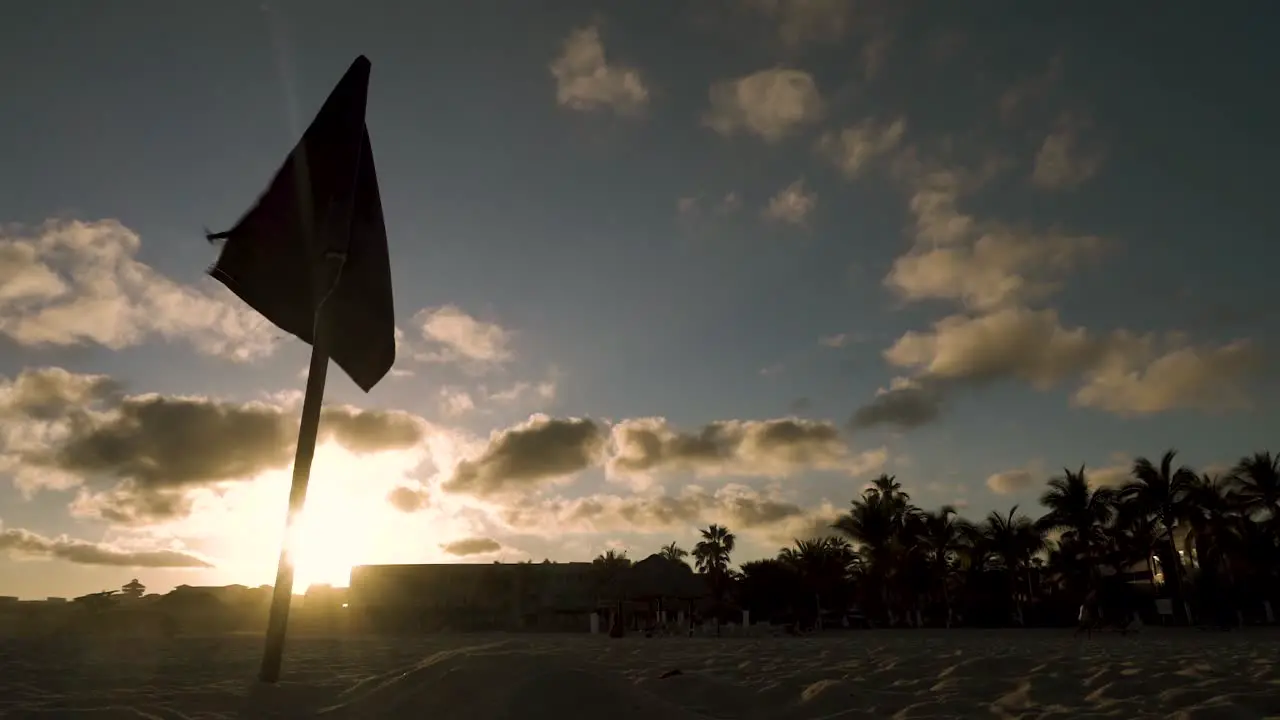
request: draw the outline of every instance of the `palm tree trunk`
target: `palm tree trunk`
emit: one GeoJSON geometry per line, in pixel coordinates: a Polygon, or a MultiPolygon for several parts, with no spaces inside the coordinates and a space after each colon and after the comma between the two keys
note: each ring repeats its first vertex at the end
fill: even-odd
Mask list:
{"type": "Polygon", "coordinates": [[[1188,625],[1192,624],[1192,619],[1188,613],[1183,593],[1182,578],[1182,562],[1174,541],[1171,526],[1166,535],[1165,550],[1168,555],[1170,562],[1166,570],[1166,579],[1169,583],[1174,613],[1175,622],[1180,621],[1188,625]]]}

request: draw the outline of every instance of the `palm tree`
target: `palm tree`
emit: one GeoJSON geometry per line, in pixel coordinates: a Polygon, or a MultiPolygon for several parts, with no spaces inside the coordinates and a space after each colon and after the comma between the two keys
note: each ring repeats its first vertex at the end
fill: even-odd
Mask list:
{"type": "Polygon", "coordinates": [[[713,524],[701,530],[702,540],[698,542],[692,553],[698,570],[711,576],[727,574],[732,553],[736,545],[736,536],[726,527],[713,524]]]}
{"type": "Polygon", "coordinates": [[[919,517],[917,537],[923,548],[928,568],[928,575],[940,591],[946,615],[945,624],[950,629],[953,615],[950,585],[955,565],[961,552],[968,544],[971,524],[958,516],[955,507],[945,504],[937,512],[924,512],[919,517]]]}
{"type": "Polygon", "coordinates": [[[661,548],[658,554],[662,557],[670,561],[684,563],[684,558],[690,555],[688,551],[680,547],[674,541],[661,548]]]}
{"type": "MultiPolygon", "coordinates": [[[[843,609],[847,606],[846,590],[850,574],[856,563],[856,553],[846,539],[828,536],[818,538],[794,541],[794,546],[781,549],[777,558],[794,569],[811,594],[815,612],[824,607],[843,609]]],[[[820,622],[820,614],[814,618],[820,622]]]]}
{"type": "Polygon", "coordinates": [[[1271,452],[1259,452],[1240,460],[1232,471],[1231,476],[1237,486],[1238,498],[1245,513],[1256,517],[1263,522],[1271,522],[1274,531],[1280,531],[1280,455],[1273,456],[1271,452]]]}
{"type": "Polygon", "coordinates": [[[920,513],[919,509],[909,503],[909,497],[891,475],[881,475],[859,497],[853,500],[849,511],[836,520],[832,527],[846,536],[855,543],[862,558],[864,571],[873,587],[878,588],[878,597],[872,598],[889,624],[894,624],[899,616],[898,610],[905,611],[906,597],[908,592],[907,575],[902,572],[907,557],[916,545],[912,530],[914,520],[920,513]]]}
{"type": "Polygon", "coordinates": [[[752,617],[768,621],[775,620],[791,615],[804,599],[801,591],[803,580],[795,567],[791,564],[778,558],[767,558],[743,563],[741,569],[741,579],[737,586],[739,600],[746,609],[750,610],[752,617]]]}
{"type": "Polygon", "coordinates": [[[998,558],[1007,574],[1009,599],[1013,604],[1017,621],[1023,623],[1022,604],[1017,590],[1018,580],[1025,575],[1028,583],[1028,601],[1030,597],[1030,577],[1027,571],[1032,557],[1046,549],[1046,542],[1042,530],[1027,515],[1018,513],[1019,506],[1015,505],[1004,516],[995,510],[989,514],[980,530],[994,557],[998,558]]]}
{"type": "Polygon", "coordinates": [[[1037,523],[1043,532],[1061,531],[1060,550],[1066,551],[1062,559],[1085,572],[1083,579],[1078,571],[1073,573],[1077,586],[1076,591],[1083,597],[1087,587],[1094,585],[1098,577],[1097,568],[1098,554],[1106,541],[1106,529],[1115,516],[1116,492],[1110,488],[1089,486],[1083,464],[1076,473],[1064,468],[1064,475],[1050,479],[1039,502],[1049,510],[1037,523]]]}
{"type": "Polygon", "coordinates": [[[1179,518],[1186,512],[1183,503],[1188,489],[1196,480],[1196,474],[1186,466],[1173,467],[1176,450],[1169,449],[1162,457],[1159,468],[1144,456],[1135,460],[1131,473],[1134,479],[1120,489],[1121,501],[1132,505],[1138,513],[1146,515],[1154,524],[1160,540],[1158,552],[1173,601],[1175,618],[1182,618],[1186,621],[1183,587],[1183,563],[1175,545],[1174,534],[1179,518]]]}
{"type": "Polygon", "coordinates": [[[612,592],[616,590],[617,582],[623,572],[632,565],[632,561],[628,558],[625,550],[608,549],[593,559],[592,564],[598,587],[601,592],[612,592]]]}
{"type": "MultiPolygon", "coordinates": [[[[709,580],[713,599],[717,607],[717,615],[731,576],[730,571],[731,554],[736,547],[736,536],[726,527],[715,524],[701,530],[702,540],[697,543],[692,553],[697,570],[705,574],[709,580]]],[[[717,620],[716,630],[719,634],[719,624],[717,620]]]]}

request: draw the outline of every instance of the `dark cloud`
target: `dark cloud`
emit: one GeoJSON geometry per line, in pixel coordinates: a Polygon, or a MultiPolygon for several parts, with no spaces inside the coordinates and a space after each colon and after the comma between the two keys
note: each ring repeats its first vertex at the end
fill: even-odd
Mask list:
{"type": "MultiPolygon", "coordinates": [[[[86,484],[73,506],[74,512],[119,523],[135,524],[184,515],[191,509],[187,491],[228,481],[250,479],[266,471],[286,468],[292,460],[297,430],[296,411],[263,402],[235,403],[196,397],[173,397],[154,394],[125,396],[108,377],[70,373],[57,367],[26,371],[11,382],[0,382],[0,457],[39,487],[41,475],[64,477],[86,484]],[[48,426],[39,433],[13,433],[25,423],[48,426]],[[16,443],[13,438],[39,437],[39,442],[16,443]]],[[[428,426],[408,413],[337,406],[323,410],[320,436],[355,452],[364,453],[405,449],[421,443],[428,426]]]]}
{"type": "Polygon", "coordinates": [[[50,420],[63,416],[73,408],[91,405],[119,395],[121,389],[118,383],[105,375],[78,375],[56,367],[24,369],[10,382],[0,381],[0,417],[9,416],[27,417],[38,420],[50,420]]]}
{"type": "Polygon", "coordinates": [[[268,469],[285,467],[292,458],[290,426],[278,408],[263,404],[235,404],[198,399],[176,398],[153,395],[127,398],[106,418],[75,418],[69,439],[38,461],[84,476],[108,476],[131,481],[142,489],[170,488],[249,477],[268,469]]]}
{"type": "Polygon", "coordinates": [[[491,538],[478,537],[462,539],[441,545],[445,553],[457,556],[465,556],[495,553],[502,549],[501,544],[491,538]]]}
{"type": "MultiPolygon", "coordinates": [[[[600,495],[569,499],[557,499],[514,505],[502,510],[502,519],[511,527],[521,530],[542,530],[546,532],[622,532],[653,533],[704,526],[710,523],[723,523],[736,530],[760,533],[769,538],[787,537],[799,531],[807,538],[809,528],[817,523],[812,517],[819,511],[805,509],[794,503],[770,497],[759,492],[739,485],[727,485],[712,493],[694,487],[676,495],[636,496],[600,495]]],[[[831,521],[825,517],[820,522],[829,525],[831,521]]]]}
{"type": "Polygon", "coordinates": [[[644,418],[620,422],[612,429],[616,452],[610,463],[611,472],[621,475],[668,471],[689,471],[706,474],[732,474],[762,476],[783,476],[806,470],[854,469],[867,458],[852,457],[838,427],[829,422],[792,418],[761,420],[733,420],[713,422],[694,432],[682,432],[672,428],[663,418],[644,418]]]}
{"type": "Polygon", "coordinates": [[[188,515],[192,507],[192,499],[180,490],[164,490],[141,486],[131,480],[126,480],[105,491],[92,491],[82,488],[71,505],[71,511],[74,516],[97,518],[121,525],[144,525],[188,515]]]}
{"type": "Polygon", "coordinates": [[[426,508],[429,504],[428,494],[423,490],[401,486],[395,488],[388,493],[387,500],[395,509],[405,513],[413,513],[426,508]]]}
{"type": "Polygon", "coordinates": [[[860,429],[883,425],[887,425],[903,429],[912,429],[932,422],[940,416],[944,399],[941,387],[935,384],[912,383],[898,385],[877,394],[872,401],[855,411],[849,422],[851,428],[860,429]]]}
{"type": "Polygon", "coordinates": [[[326,407],[322,412],[320,433],[356,453],[374,453],[413,447],[422,441],[425,429],[421,420],[408,413],[397,411],[369,411],[348,406],[326,407]]]}
{"type": "Polygon", "coordinates": [[[605,433],[601,426],[589,419],[554,419],[538,414],[525,423],[494,434],[485,448],[477,457],[459,462],[452,476],[443,485],[444,490],[484,496],[533,487],[541,483],[572,475],[600,462],[605,448],[605,433]]]}
{"type": "Polygon", "coordinates": [[[191,554],[169,550],[133,551],[64,537],[49,538],[24,529],[10,528],[0,531],[0,549],[23,555],[54,558],[78,564],[120,567],[167,568],[207,568],[212,566],[204,560],[191,554]]]}

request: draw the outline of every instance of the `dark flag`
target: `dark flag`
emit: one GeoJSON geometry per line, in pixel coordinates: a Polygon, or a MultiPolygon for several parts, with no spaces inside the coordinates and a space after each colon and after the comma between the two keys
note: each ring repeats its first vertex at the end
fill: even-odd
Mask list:
{"type": "Polygon", "coordinates": [[[395,359],[394,320],[389,255],[371,146],[364,120],[370,69],[370,62],[361,55],[346,72],[256,205],[230,231],[208,235],[226,242],[210,274],[274,324],[313,346],[301,416],[285,530],[269,617],[260,680],[275,683],[279,677],[294,581],[292,530],[304,508],[330,357],[367,393],[390,369],[395,359]]]}
{"type": "Polygon", "coordinates": [[[210,274],[276,326],[308,343],[314,345],[317,313],[323,308],[328,334],[327,353],[359,387],[367,392],[389,371],[395,359],[394,318],[389,256],[373,155],[364,119],[371,64],[361,55],[349,68],[257,203],[229,231],[208,235],[211,240],[226,239],[222,251],[210,274]]]}

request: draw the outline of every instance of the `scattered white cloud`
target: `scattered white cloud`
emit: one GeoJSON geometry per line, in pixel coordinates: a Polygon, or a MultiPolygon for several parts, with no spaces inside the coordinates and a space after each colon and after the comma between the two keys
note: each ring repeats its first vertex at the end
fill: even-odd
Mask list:
{"type": "Polygon", "coordinates": [[[1002,120],[1007,123],[1015,121],[1034,105],[1043,103],[1062,78],[1064,65],[1062,54],[1053,56],[1044,71],[1025,76],[1002,94],[998,102],[998,110],[1002,120]]]}
{"type": "Polygon", "coordinates": [[[272,353],[280,332],[215,281],[205,278],[196,286],[174,282],[137,258],[142,245],[139,236],[116,220],[49,222],[26,234],[0,233],[0,334],[27,346],[71,346],[91,343],[117,350],[157,339],[186,342],[202,353],[245,361],[272,353]]]}
{"type": "Polygon", "coordinates": [[[809,44],[834,42],[843,38],[853,25],[854,13],[854,4],[848,0],[746,0],[745,6],[776,22],[778,36],[785,46],[794,48],[809,44]]]}
{"type": "Polygon", "coordinates": [[[771,221],[795,225],[804,225],[807,219],[817,206],[818,198],[816,192],[807,190],[803,179],[794,182],[781,190],[769,200],[762,213],[763,217],[771,221]]]}
{"type": "Polygon", "coordinates": [[[470,393],[462,389],[450,387],[444,387],[439,390],[439,406],[442,413],[449,417],[457,417],[476,410],[475,401],[470,393]]]}
{"type": "Polygon", "coordinates": [[[1100,362],[1087,375],[1085,383],[1075,394],[1074,401],[1077,405],[1093,407],[1124,416],[1148,415],[1178,409],[1189,409],[1210,412],[1225,412],[1251,407],[1252,397],[1243,383],[1262,370],[1262,357],[1256,346],[1247,340],[1238,340],[1218,347],[1182,345],[1166,342],[1164,351],[1153,336],[1138,338],[1116,336],[1100,362]]]}
{"type": "Polygon", "coordinates": [[[62,560],[76,564],[140,568],[210,568],[213,564],[193,553],[168,549],[134,550],[121,548],[105,543],[94,543],[61,535],[53,538],[20,528],[0,527],[0,550],[19,557],[62,560]]]}
{"type": "Polygon", "coordinates": [[[1016,493],[1031,488],[1037,480],[1028,469],[1014,469],[993,474],[987,478],[986,483],[989,489],[996,494],[1005,495],[1016,493]]]}
{"type": "Polygon", "coordinates": [[[485,364],[501,363],[510,360],[513,356],[510,346],[512,332],[495,323],[478,320],[453,304],[420,310],[414,318],[424,339],[436,345],[437,349],[421,354],[420,359],[441,362],[467,362],[485,364]]]}
{"type": "Polygon", "coordinates": [[[709,92],[711,107],[704,117],[704,123],[724,136],[743,132],[753,134],[769,142],[776,142],[799,127],[814,122],[822,116],[823,103],[814,79],[809,73],[799,70],[778,68],[762,71],[730,81],[716,82],[709,92]]]}
{"type": "Polygon", "coordinates": [[[857,337],[851,333],[838,333],[830,335],[819,337],[819,344],[825,347],[832,348],[841,348],[857,341],[857,337]]]}
{"type": "Polygon", "coordinates": [[[1016,377],[1044,390],[1071,378],[1082,382],[1073,402],[1122,415],[1143,415],[1181,408],[1220,411],[1248,407],[1250,399],[1243,385],[1262,368],[1260,354],[1252,344],[1242,340],[1215,347],[1190,345],[1182,334],[1138,336],[1123,330],[1094,335],[1082,327],[1063,327],[1055,310],[1008,308],[977,316],[953,315],[936,322],[930,332],[906,332],[884,354],[894,366],[917,369],[923,381],[956,381],[979,382],[1016,377]]]}
{"type": "Polygon", "coordinates": [[[979,188],[990,174],[998,171],[999,163],[993,162],[990,167],[975,174],[955,170],[929,169],[904,163],[900,169],[913,193],[908,207],[914,218],[913,248],[895,260],[883,283],[905,301],[934,299],[956,301],[971,309],[984,310],[1042,300],[1060,289],[1062,278],[1085,261],[1099,257],[1106,247],[1102,239],[1091,235],[1072,235],[1055,229],[1043,232],[995,221],[981,221],[959,209],[961,194],[979,188]]]}
{"type": "Polygon", "coordinates": [[[902,117],[891,122],[881,123],[873,119],[867,119],[837,132],[828,132],[819,139],[816,146],[818,152],[840,169],[845,176],[852,178],[857,176],[876,159],[894,150],[902,141],[906,131],[906,121],[902,117]]]}
{"type": "Polygon", "coordinates": [[[677,213],[682,219],[691,220],[706,215],[714,217],[725,217],[735,214],[742,206],[741,196],[736,192],[730,191],[717,200],[705,206],[701,198],[694,196],[688,196],[677,199],[677,213]]]}
{"type": "Polygon", "coordinates": [[[777,363],[762,368],[759,370],[759,374],[764,377],[772,377],[781,374],[785,369],[785,365],[781,363],[777,363]]]}
{"type": "Polygon", "coordinates": [[[1036,155],[1031,180],[1036,186],[1051,190],[1071,189],[1081,185],[1096,175],[1103,165],[1104,155],[1101,150],[1085,146],[1082,136],[1091,126],[1091,122],[1086,118],[1064,115],[1053,130],[1046,136],[1036,155]]]}
{"type": "MultiPolygon", "coordinates": [[[[1050,475],[1041,459],[1034,459],[1021,467],[1013,468],[990,475],[986,481],[987,487],[994,493],[998,495],[1009,495],[1039,487],[1045,482],[1050,475]]],[[[962,491],[962,487],[955,488],[962,491]]]]}
{"type": "Polygon", "coordinates": [[[649,91],[639,72],[633,68],[610,64],[607,60],[598,27],[591,26],[574,30],[563,45],[562,53],[550,66],[550,71],[557,83],[557,100],[560,105],[581,111],[608,109],[622,115],[635,115],[648,104],[649,91]]]}

